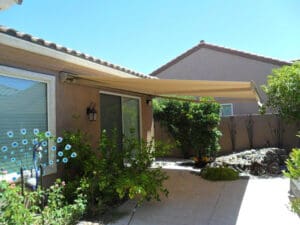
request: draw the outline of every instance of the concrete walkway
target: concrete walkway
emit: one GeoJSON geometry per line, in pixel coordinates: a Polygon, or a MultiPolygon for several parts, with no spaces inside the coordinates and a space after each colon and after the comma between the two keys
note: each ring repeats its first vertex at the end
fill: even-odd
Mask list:
{"type": "MultiPolygon", "coordinates": [[[[227,182],[212,182],[204,180],[190,171],[176,170],[166,170],[170,177],[166,184],[170,192],[168,199],[163,197],[161,202],[147,202],[137,209],[130,224],[135,225],[231,225],[300,225],[300,217],[289,211],[288,200],[289,180],[283,178],[257,179],[253,178],[227,182]]],[[[132,201],[128,201],[118,209],[118,214],[124,216],[109,224],[113,225],[127,225],[131,215],[132,210],[136,203],[132,201]]]]}

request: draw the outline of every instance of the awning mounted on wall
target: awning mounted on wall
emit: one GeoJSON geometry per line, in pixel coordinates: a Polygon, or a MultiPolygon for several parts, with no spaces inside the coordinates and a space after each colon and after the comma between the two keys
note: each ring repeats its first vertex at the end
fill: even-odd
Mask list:
{"type": "Polygon", "coordinates": [[[96,86],[102,87],[106,87],[132,92],[144,94],[154,96],[162,97],[171,96],[193,96],[204,97],[208,96],[215,97],[256,101],[260,104],[260,97],[257,91],[255,84],[251,82],[217,81],[184,80],[162,79],[152,79],[130,78],[126,78],[107,76],[83,76],[75,75],[74,77],[75,79],[79,78],[80,80],[92,82],[96,86]]]}

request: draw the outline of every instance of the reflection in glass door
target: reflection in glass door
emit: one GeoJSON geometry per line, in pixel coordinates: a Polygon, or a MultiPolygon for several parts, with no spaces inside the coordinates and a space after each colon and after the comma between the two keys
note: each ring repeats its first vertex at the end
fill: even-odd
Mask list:
{"type": "Polygon", "coordinates": [[[122,110],[123,130],[123,134],[125,137],[129,137],[133,135],[136,139],[140,139],[140,132],[139,113],[139,100],[134,98],[122,97],[122,110]]]}
{"type": "Polygon", "coordinates": [[[108,135],[108,137],[112,138],[114,129],[115,130],[117,138],[119,149],[122,149],[122,138],[132,136],[140,140],[140,103],[138,98],[132,98],[132,97],[107,94],[101,93],[100,96],[100,121],[101,131],[105,129],[108,135]]]}

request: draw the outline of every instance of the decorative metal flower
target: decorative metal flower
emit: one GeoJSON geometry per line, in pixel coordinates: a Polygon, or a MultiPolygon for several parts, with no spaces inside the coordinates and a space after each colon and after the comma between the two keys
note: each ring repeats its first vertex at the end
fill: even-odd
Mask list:
{"type": "Polygon", "coordinates": [[[39,133],[39,129],[35,128],[33,131],[34,135],[38,135],[39,133]]]}
{"type": "Polygon", "coordinates": [[[2,152],[6,152],[8,149],[8,147],[6,146],[2,146],[2,149],[1,147],[2,152]]]}
{"type": "Polygon", "coordinates": [[[22,128],[20,131],[20,132],[22,135],[26,135],[27,131],[25,128],[22,128]]]}
{"type": "Polygon", "coordinates": [[[15,135],[14,134],[12,131],[8,131],[7,134],[8,137],[11,138],[15,135]]]}
{"type": "Polygon", "coordinates": [[[16,172],[17,168],[30,169],[35,169],[36,179],[37,181],[40,175],[41,175],[38,166],[46,167],[48,166],[52,167],[59,163],[68,163],[71,158],[77,157],[77,153],[73,152],[70,154],[64,154],[64,151],[70,151],[72,147],[69,143],[62,146],[63,138],[61,137],[53,137],[50,131],[42,132],[37,128],[34,128],[30,133],[30,129],[23,128],[18,131],[9,130],[6,134],[8,138],[14,138],[11,143],[7,143],[6,145],[0,146],[1,153],[3,153],[1,159],[0,157],[1,166],[4,165],[4,169],[9,173],[16,172]],[[43,160],[49,157],[43,157],[43,154],[48,154],[48,150],[50,150],[53,152],[57,152],[57,160],[50,159],[47,161],[43,160]]]}
{"type": "Polygon", "coordinates": [[[23,139],[22,142],[23,145],[27,145],[28,144],[28,140],[27,139],[23,139]]]}

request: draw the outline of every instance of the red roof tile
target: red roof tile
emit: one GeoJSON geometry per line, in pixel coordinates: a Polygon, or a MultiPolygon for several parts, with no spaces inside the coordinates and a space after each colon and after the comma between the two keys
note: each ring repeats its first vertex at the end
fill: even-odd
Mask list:
{"type": "Polygon", "coordinates": [[[143,78],[147,78],[152,79],[153,77],[148,75],[142,74],[124,67],[119,66],[105,61],[101,59],[95,58],[91,56],[81,52],[62,46],[52,42],[50,42],[40,38],[34,37],[28,34],[20,32],[10,28],[3,26],[0,25],[0,33],[3,33],[23,40],[28,41],[41,46],[53,49],[57,51],[72,55],[92,62],[112,68],[132,75],[143,78]]]}

